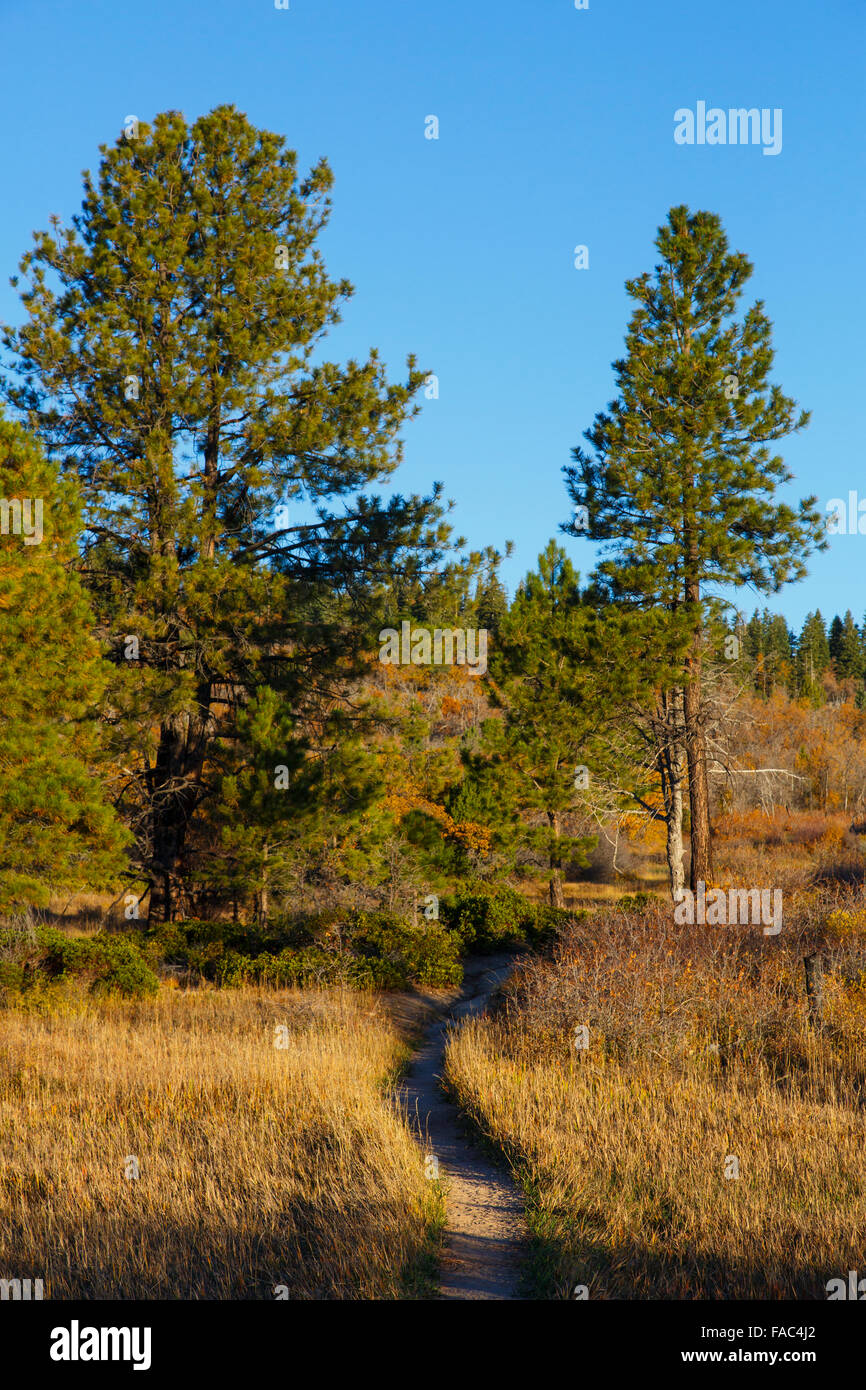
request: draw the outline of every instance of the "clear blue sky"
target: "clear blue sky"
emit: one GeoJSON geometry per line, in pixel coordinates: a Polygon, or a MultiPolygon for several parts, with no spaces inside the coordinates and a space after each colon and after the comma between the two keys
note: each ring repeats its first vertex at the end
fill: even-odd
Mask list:
{"type": "MultiPolygon", "coordinates": [[[[323,154],[335,169],[334,212],[323,246],[331,274],[350,278],[358,290],[330,344],[339,358],[377,346],[396,375],[408,350],[440,378],[440,394],[406,430],[406,461],[393,486],[424,491],[438,478],[457,505],[454,524],[474,545],[516,543],[504,576],[512,588],[569,513],[560,468],[614,388],[610,362],[620,354],[628,310],[623,281],[655,264],[652,240],[670,205],[683,202],[720,213],[732,244],[756,264],[748,298],[762,297],[775,326],[776,380],[814,415],[809,429],[785,446],[797,495],[816,492],[822,503],[856,489],[866,499],[863,439],[866,206],[864,167],[866,8],[862,0],[740,0],[703,5],[684,0],[591,0],[587,11],[566,0],[298,0],[283,12],[270,0],[0,1],[1,108],[4,133],[4,213],[0,230],[0,317],[17,321],[21,309],[7,281],[31,235],[54,211],[67,220],[80,204],[81,169],[96,168],[98,143],[114,140],[125,118],[177,107],[190,119],[222,102],[234,102],[257,124],[284,133],[305,168],[323,154]],[[679,146],[673,140],[675,110],[703,101],[718,107],[783,108],[782,153],[767,157],[758,146],[679,146]],[[575,270],[573,249],[589,246],[589,270],[575,270]],[[440,139],[423,138],[427,115],[440,119],[440,139]]],[[[810,578],[769,601],[798,627],[808,608],[866,610],[866,536],[842,536],[810,564],[810,578]]],[[[562,540],[584,575],[593,565],[590,542],[562,540]]]]}

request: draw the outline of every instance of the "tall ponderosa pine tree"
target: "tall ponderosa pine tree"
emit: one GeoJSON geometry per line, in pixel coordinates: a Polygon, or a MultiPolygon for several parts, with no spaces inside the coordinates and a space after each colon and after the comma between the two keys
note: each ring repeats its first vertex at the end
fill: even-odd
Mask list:
{"type": "Polygon", "coordinates": [[[31,283],[23,298],[28,321],[4,335],[15,359],[6,394],[37,426],[50,452],[81,480],[86,530],[85,573],[117,660],[117,743],[130,777],[123,807],[136,827],[141,868],[162,892],[164,914],[170,916],[178,865],[195,811],[230,768],[209,763],[222,738],[233,738],[236,711],[264,684],[282,695],[293,719],[312,706],[329,705],[354,654],[374,643],[376,588],[395,573],[411,575],[446,535],[435,499],[362,497],[363,487],[388,477],[401,456],[398,434],[424,377],[410,356],[405,381],[390,383],[376,353],[343,366],[322,359],[321,346],[352,286],[329,279],[315,243],[329,213],[332,176],[324,160],[302,178],[282,137],[256,128],[228,105],[188,125],[177,111],[127,130],[103,154],[97,180],[85,175],[85,200],[72,228],[39,234],[21,264],[31,283]],[[319,519],[302,525],[291,514],[300,503],[319,519]]]}
{"type": "Polygon", "coordinates": [[[824,523],[811,497],[794,508],[775,499],[776,490],[793,476],[768,445],[806,424],[808,417],[768,379],[773,363],[771,324],[760,301],[735,320],[736,304],[753,269],[745,255],[731,252],[718,215],[674,207],[654,242],[662,258],[654,270],[626,283],[635,306],[626,337],[627,356],[614,364],[619,395],[584,435],[594,451],[573,450],[574,464],[565,470],[573,503],[588,509],[588,527],[564,529],[610,543],[611,556],[598,567],[615,598],[638,607],[663,605],[677,622],[671,631],[688,639],[682,664],[683,718],[691,816],[691,883],[712,881],[705,711],[702,696],[702,661],[707,642],[708,596],[717,586],[748,584],[765,593],[805,574],[804,558],[812,546],[823,544],[824,523]]]}
{"type": "Polygon", "coordinates": [[[105,799],[99,771],[105,772],[99,744],[97,714],[109,671],[92,634],[93,618],[86,594],[71,567],[76,557],[77,499],[70,481],[61,481],[32,438],[19,426],[0,418],[0,507],[3,513],[0,560],[0,911],[9,912],[47,904],[53,892],[111,888],[126,869],[125,833],[105,799]]]}

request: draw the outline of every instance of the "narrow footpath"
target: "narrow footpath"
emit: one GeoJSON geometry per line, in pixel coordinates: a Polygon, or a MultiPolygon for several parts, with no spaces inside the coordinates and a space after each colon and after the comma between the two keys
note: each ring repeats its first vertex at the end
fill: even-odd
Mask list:
{"type": "Polygon", "coordinates": [[[481,1299],[506,1300],[517,1298],[521,1259],[527,1235],[521,1195],[505,1170],[494,1165],[467,1137],[459,1112],[440,1089],[447,1029],[452,1022],[482,1012],[494,990],[514,965],[513,955],[467,960],[463,988],[446,1012],[430,1022],[409,1073],[399,1088],[398,1099],[428,1155],[435,1155],[446,1195],[446,1214],[441,1267],[441,1297],[450,1300],[481,1299]]]}

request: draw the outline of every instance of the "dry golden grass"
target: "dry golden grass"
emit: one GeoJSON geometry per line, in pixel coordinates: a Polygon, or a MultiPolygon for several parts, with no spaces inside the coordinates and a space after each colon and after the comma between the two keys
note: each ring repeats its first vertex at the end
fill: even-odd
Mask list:
{"type": "Polygon", "coordinates": [[[154,1002],[93,1006],[58,1015],[7,1012],[0,1016],[0,1275],[44,1279],[46,1298],[272,1298],[281,1284],[293,1299],[394,1298],[423,1288],[438,1200],[424,1176],[422,1155],[384,1093],[405,1055],[405,1044],[372,996],[244,990],[227,992],[163,990],[154,1002]],[[278,1023],[288,1026],[288,1047],[274,1046],[278,1023]],[[141,1177],[127,1180],[125,1166],[135,1156],[141,1177]]]}
{"type": "Polygon", "coordinates": [[[568,1298],[576,1285],[585,1284],[591,1298],[824,1298],[826,1281],[866,1266],[866,1193],[862,1179],[864,1123],[858,1112],[782,1096],[767,1079],[731,1078],[722,1086],[705,1074],[680,1075],[648,1058],[625,1066],[595,1058],[565,1063],[520,1061],[503,1053],[498,1025],[471,1020],[450,1042],[448,1077],[467,1111],[508,1153],[526,1184],[531,1224],[539,1239],[538,1282],[541,1293],[568,1298]],[[739,1177],[725,1177],[726,1167],[733,1156],[739,1164],[739,1177]]]}
{"type": "Polygon", "coordinates": [[[866,913],[812,902],[772,940],[748,929],[678,928],[658,907],[642,915],[605,912],[570,929],[549,959],[525,961],[492,1019],[471,1021],[450,1037],[446,1076],[459,1101],[481,1130],[506,1153],[523,1183],[536,1243],[533,1280],[540,1296],[570,1297],[575,1285],[586,1285],[592,1298],[825,1298],[826,1281],[866,1267],[866,1184],[863,1180],[866,1078],[866,913]],[[824,1028],[809,1029],[805,1005],[801,954],[817,945],[826,959],[824,1028]],[[575,1048],[575,1028],[589,1028],[588,1048],[575,1048]]]}
{"type": "MultiPolygon", "coordinates": [[[[620,898],[640,892],[665,899],[669,896],[664,871],[659,867],[655,874],[648,873],[639,878],[633,876],[624,876],[615,882],[593,882],[589,881],[565,882],[562,887],[565,906],[568,910],[577,911],[602,905],[615,905],[620,898]]],[[[519,892],[531,902],[549,903],[548,884],[540,879],[520,881],[519,892]]]]}
{"type": "Polygon", "coordinates": [[[804,811],[787,812],[777,807],[771,815],[758,810],[738,814],[728,813],[719,817],[714,826],[716,879],[723,884],[771,884],[793,894],[810,884],[836,885],[862,882],[864,867],[862,841],[850,831],[850,817],[838,813],[828,814],[804,811]]]}

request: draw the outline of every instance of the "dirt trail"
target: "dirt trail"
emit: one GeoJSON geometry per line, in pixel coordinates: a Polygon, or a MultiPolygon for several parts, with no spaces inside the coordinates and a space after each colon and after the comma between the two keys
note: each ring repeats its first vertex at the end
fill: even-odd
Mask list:
{"type": "Polygon", "coordinates": [[[449,1022],[483,1011],[489,997],[514,964],[514,956],[495,956],[466,962],[464,988],[444,1014],[430,1023],[409,1074],[399,1089],[399,1099],[419,1133],[427,1154],[434,1154],[438,1160],[440,1177],[446,1188],[446,1214],[441,1269],[441,1298],[452,1300],[481,1299],[504,1300],[516,1298],[522,1247],[527,1235],[521,1197],[505,1171],[495,1166],[467,1139],[456,1107],[443,1094],[438,1083],[444,1069],[444,1048],[449,1022]]]}

